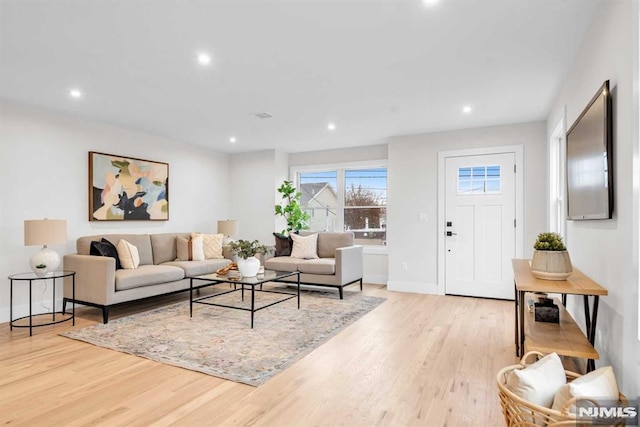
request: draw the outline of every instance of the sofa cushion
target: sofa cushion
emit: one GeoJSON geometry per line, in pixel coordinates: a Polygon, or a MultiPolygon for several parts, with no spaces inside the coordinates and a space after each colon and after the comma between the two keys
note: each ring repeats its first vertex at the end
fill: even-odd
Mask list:
{"type": "Polygon", "coordinates": [[[137,269],[140,263],[140,259],[137,247],[123,239],[121,239],[116,246],[117,252],[123,269],[137,269]]]}
{"type": "Polygon", "coordinates": [[[129,269],[117,270],[115,273],[115,285],[116,291],[121,291],[140,287],[166,283],[183,279],[185,276],[184,270],[174,266],[156,265],[142,265],[135,269],[129,269]]]}
{"type": "Polygon", "coordinates": [[[122,266],[118,257],[117,248],[110,242],[102,237],[101,241],[92,241],[90,247],[90,255],[94,256],[98,256],[111,257],[115,259],[116,269],[122,269],[122,266]]]}
{"type": "Polygon", "coordinates": [[[231,261],[227,259],[207,259],[209,260],[195,261],[174,261],[163,263],[162,266],[171,266],[181,268],[184,272],[186,277],[191,277],[201,275],[214,273],[218,269],[222,268],[231,263],[231,261]]]}
{"type": "Polygon", "coordinates": [[[176,261],[203,261],[205,258],[204,254],[203,237],[200,233],[189,238],[185,239],[181,237],[176,237],[177,256],[176,261]]]}
{"type": "Polygon", "coordinates": [[[354,233],[350,231],[346,232],[328,232],[318,233],[317,253],[320,258],[335,258],[335,253],[336,249],[344,247],[353,246],[354,242],[354,233]]]}
{"type": "Polygon", "coordinates": [[[91,241],[98,241],[104,238],[111,242],[112,244],[117,245],[119,241],[123,239],[132,244],[138,249],[140,260],[140,265],[153,265],[153,254],[151,244],[151,239],[149,234],[105,234],[103,235],[85,236],[77,238],[76,245],[78,254],[83,255],[90,255],[90,245],[91,241]]]}
{"type": "Polygon", "coordinates": [[[335,275],[335,258],[320,258],[318,259],[314,259],[301,261],[298,265],[298,270],[302,273],[316,274],[325,275],[335,275]]]}
{"type": "Polygon", "coordinates": [[[176,243],[176,237],[181,237],[187,239],[189,238],[189,233],[159,233],[157,234],[151,234],[150,236],[153,253],[153,263],[157,265],[166,262],[175,260],[177,256],[176,243]]]}
{"type": "Polygon", "coordinates": [[[292,247],[292,240],[290,236],[286,236],[282,234],[278,233],[272,233],[275,238],[275,250],[274,257],[286,256],[290,256],[292,247]]]}
{"type": "Polygon", "coordinates": [[[264,263],[265,268],[270,270],[283,271],[297,271],[299,263],[304,260],[290,257],[275,257],[267,260],[264,263]]]}
{"type": "Polygon", "coordinates": [[[292,258],[307,259],[313,259],[318,258],[317,251],[317,245],[318,233],[316,233],[306,236],[302,236],[294,234],[289,234],[293,241],[291,256],[292,258]]]}
{"type": "Polygon", "coordinates": [[[224,258],[223,253],[223,242],[224,234],[203,234],[203,239],[204,259],[220,259],[224,258]]]}

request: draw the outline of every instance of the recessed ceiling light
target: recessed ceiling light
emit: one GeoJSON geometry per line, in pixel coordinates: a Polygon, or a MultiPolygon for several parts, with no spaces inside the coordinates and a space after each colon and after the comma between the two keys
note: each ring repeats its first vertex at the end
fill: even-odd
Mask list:
{"type": "Polygon", "coordinates": [[[229,141],[231,144],[235,144],[237,140],[236,139],[235,137],[231,137],[230,136],[229,141]]]}
{"type": "Polygon", "coordinates": [[[334,123],[330,123],[327,125],[327,129],[330,131],[334,131],[336,128],[335,124],[334,123]]]}
{"type": "Polygon", "coordinates": [[[472,111],[472,107],[467,105],[462,108],[462,112],[466,114],[470,113],[472,111]]]}
{"type": "Polygon", "coordinates": [[[440,0],[422,0],[422,3],[427,6],[432,6],[438,3],[439,3],[440,0]]]}
{"type": "Polygon", "coordinates": [[[212,60],[210,55],[206,53],[202,52],[200,53],[198,53],[197,58],[198,63],[203,66],[205,66],[210,65],[211,61],[212,60]]]}
{"type": "Polygon", "coordinates": [[[69,90],[69,95],[70,97],[75,99],[79,99],[83,97],[83,93],[80,89],[74,88],[69,90]]]}

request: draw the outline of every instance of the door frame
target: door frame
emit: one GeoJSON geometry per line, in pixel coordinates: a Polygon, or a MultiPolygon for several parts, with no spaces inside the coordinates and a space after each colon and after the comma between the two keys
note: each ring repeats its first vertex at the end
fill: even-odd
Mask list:
{"type": "Polygon", "coordinates": [[[446,159],[453,157],[514,153],[515,157],[516,170],[515,179],[515,214],[516,218],[515,237],[515,253],[516,258],[522,258],[523,254],[524,218],[524,190],[523,145],[510,145],[508,146],[487,147],[468,149],[452,150],[442,151],[438,152],[438,198],[437,231],[438,235],[437,242],[438,248],[437,252],[438,256],[438,288],[440,296],[446,293],[445,269],[446,271],[445,236],[446,228],[445,205],[446,159]]]}

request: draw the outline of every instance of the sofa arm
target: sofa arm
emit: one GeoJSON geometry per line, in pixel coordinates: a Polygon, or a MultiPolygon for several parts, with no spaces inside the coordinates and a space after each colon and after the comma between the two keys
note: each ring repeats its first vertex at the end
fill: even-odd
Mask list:
{"type": "Polygon", "coordinates": [[[341,285],[353,282],[362,279],[363,275],[363,250],[362,246],[355,245],[336,249],[335,257],[336,267],[336,277],[341,285]]]}
{"type": "MultiPolygon", "coordinates": [[[[76,272],[75,281],[75,299],[81,301],[104,305],[110,305],[115,291],[115,259],[111,257],[70,254],[63,257],[63,261],[64,269],[76,272]]],[[[64,298],[72,298],[72,283],[70,278],[64,282],[64,298]]]]}

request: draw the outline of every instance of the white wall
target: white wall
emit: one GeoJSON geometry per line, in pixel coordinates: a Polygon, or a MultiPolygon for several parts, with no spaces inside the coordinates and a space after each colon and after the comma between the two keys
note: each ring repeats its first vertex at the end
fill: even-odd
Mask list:
{"type": "Polygon", "coordinates": [[[389,186],[388,203],[389,289],[421,293],[441,293],[443,284],[438,284],[437,222],[438,152],[451,150],[512,145],[522,145],[524,149],[524,224],[524,257],[530,257],[532,251],[531,247],[537,234],[545,230],[545,190],[544,177],[546,173],[546,128],[544,122],[530,123],[396,137],[389,139],[389,186]],[[427,222],[418,222],[419,213],[427,213],[427,222]],[[409,264],[406,272],[401,269],[401,263],[409,264]]]}
{"type": "MultiPolygon", "coordinates": [[[[353,162],[382,160],[386,161],[388,157],[388,148],[387,144],[375,145],[299,153],[293,153],[289,155],[289,166],[294,167],[298,166],[327,165],[353,162]]],[[[373,248],[365,246],[363,258],[363,279],[365,283],[386,284],[388,279],[388,247],[377,247],[373,248]]],[[[388,223],[389,228],[392,225],[388,223]]]]}
{"type": "MultiPolygon", "coordinates": [[[[23,220],[28,219],[50,218],[67,220],[67,244],[51,247],[60,254],[75,253],[75,238],[85,235],[123,232],[142,233],[195,231],[216,232],[216,220],[228,217],[229,184],[228,155],[109,125],[80,119],[6,102],[0,102],[0,180],[3,184],[0,190],[0,278],[4,283],[0,288],[0,323],[9,321],[9,284],[6,276],[16,273],[30,271],[28,258],[40,248],[23,246],[23,220]],[[88,222],[88,154],[89,150],[160,161],[169,163],[169,187],[170,217],[169,221],[129,222],[88,222]]],[[[14,318],[27,313],[28,294],[25,286],[19,285],[14,294],[14,318]]],[[[34,310],[44,311],[41,303],[42,283],[34,291],[34,310]]]]}
{"type": "MultiPolygon", "coordinates": [[[[638,203],[638,187],[634,188],[634,162],[638,163],[637,132],[638,122],[637,99],[633,100],[634,86],[634,73],[637,85],[638,14],[637,0],[611,0],[600,3],[596,15],[568,72],[548,119],[548,136],[561,118],[562,110],[566,105],[568,125],[572,124],[605,79],[609,80],[613,101],[614,131],[614,214],[612,220],[569,221],[567,228],[568,249],[574,265],[608,289],[610,295],[601,298],[595,346],[601,357],[596,366],[612,365],[625,393],[633,397],[640,393],[640,344],[638,340],[638,203]]],[[[575,297],[568,301],[569,310],[584,328],[584,316],[581,298],[575,297]]]]}
{"type": "Polygon", "coordinates": [[[274,215],[274,204],[280,201],[280,197],[276,190],[288,176],[288,162],[287,155],[273,150],[236,154],[232,155],[230,165],[231,197],[231,216],[239,221],[239,238],[246,240],[259,240],[264,244],[270,245],[274,244],[273,232],[284,228],[282,220],[274,215]]]}

